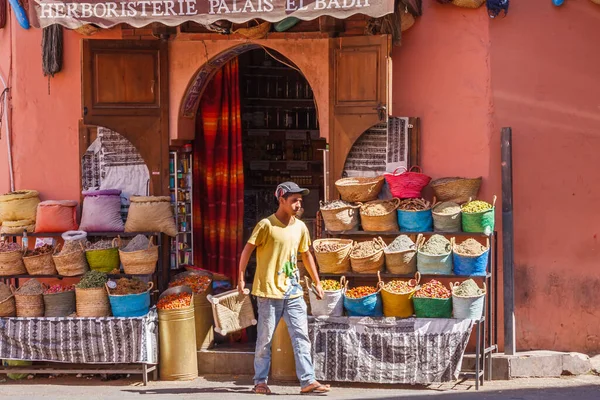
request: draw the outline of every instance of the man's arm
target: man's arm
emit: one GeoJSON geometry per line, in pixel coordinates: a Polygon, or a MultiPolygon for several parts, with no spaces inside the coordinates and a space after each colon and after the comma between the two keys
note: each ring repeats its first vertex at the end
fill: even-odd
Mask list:
{"type": "Polygon", "coordinates": [[[320,298],[323,298],[324,294],[323,288],[322,288],[320,280],[315,262],[313,257],[309,250],[305,252],[301,253],[303,264],[313,281],[317,292],[320,298]]]}
{"type": "Polygon", "coordinates": [[[244,248],[241,255],[238,270],[238,291],[242,294],[245,287],[245,282],[244,277],[246,268],[250,258],[252,254],[256,247],[254,244],[247,243],[244,248]]]}

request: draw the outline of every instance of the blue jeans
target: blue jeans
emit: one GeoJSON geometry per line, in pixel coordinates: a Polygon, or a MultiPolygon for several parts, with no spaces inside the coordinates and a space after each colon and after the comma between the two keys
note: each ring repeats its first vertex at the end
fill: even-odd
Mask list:
{"type": "Polygon", "coordinates": [[[316,381],[314,371],[311,354],[311,346],[308,334],[307,311],[306,303],[302,297],[290,299],[273,299],[257,297],[258,311],[257,339],[254,364],[255,371],[254,384],[267,383],[271,362],[271,344],[275,330],[281,317],[283,317],[287,325],[294,353],[296,372],[302,388],[306,387],[316,381]]]}

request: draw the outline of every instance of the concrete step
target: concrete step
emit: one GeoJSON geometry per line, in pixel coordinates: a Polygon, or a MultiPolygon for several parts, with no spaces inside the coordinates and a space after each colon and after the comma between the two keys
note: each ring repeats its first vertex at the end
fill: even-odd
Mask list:
{"type": "Polygon", "coordinates": [[[214,349],[197,351],[198,361],[198,371],[200,376],[211,375],[247,375],[252,376],[254,373],[254,344],[229,344],[226,346],[215,347],[214,349]]]}

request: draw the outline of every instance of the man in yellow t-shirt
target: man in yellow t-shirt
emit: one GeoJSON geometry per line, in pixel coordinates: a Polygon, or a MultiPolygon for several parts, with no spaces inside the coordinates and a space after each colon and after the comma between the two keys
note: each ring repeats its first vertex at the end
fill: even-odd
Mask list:
{"type": "Polygon", "coordinates": [[[255,228],[242,253],[240,260],[238,290],[242,291],[245,287],[244,273],[252,252],[257,248],[257,266],[251,293],[257,297],[258,309],[258,331],[254,363],[255,371],[253,392],[260,394],[271,394],[267,382],[271,361],[271,342],[278,322],[283,317],[287,325],[294,351],[296,370],[301,386],[301,393],[325,393],[330,390],[329,385],[322,385],[315,378],[311,354],[311,346],[308,334],[307,313],[297,265],[297,253],[301,254],[303,263],[314,282],[318,296],[322,298],[324,294],[313,257],[309,251],[310,241],[309,231],[304,223],[295,217],[302,207],[302,196],[309,193],[308,189],[300,188],[295,182],[286,182],[277,186],[275,196],[279,205],[276,213],[260,221],[255,228]]]}

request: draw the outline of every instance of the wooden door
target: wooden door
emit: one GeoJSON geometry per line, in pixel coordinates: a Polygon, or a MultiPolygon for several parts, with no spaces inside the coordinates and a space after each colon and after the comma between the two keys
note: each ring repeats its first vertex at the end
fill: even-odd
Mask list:
{"type": "MultiPolygon", "coordinates": [[[[82,106],[83,126],[103,126],[121,134],[134,144],[144,159],[150,172],[150,193],[156,195],[168,195],[169,154],[168,111],[168,50],[166,41],[82,40],[82,106]]],[[[85,141],[86,129],[80,129],[80,141],[85,141]]]]}
{"type": "Polygon", "coordinates": [[[386,120],[391,113],[390,89],[391,85],[391,39],[389,35],[373,36],[344,37],[331,40],[330,62],[331,66],[330,75],[331,88],[330,129],[330,192],[333,198],[337,198],[334,182],[341,177],[346,158],[353,144],[363,132],[378,123],[386,120]]]}

